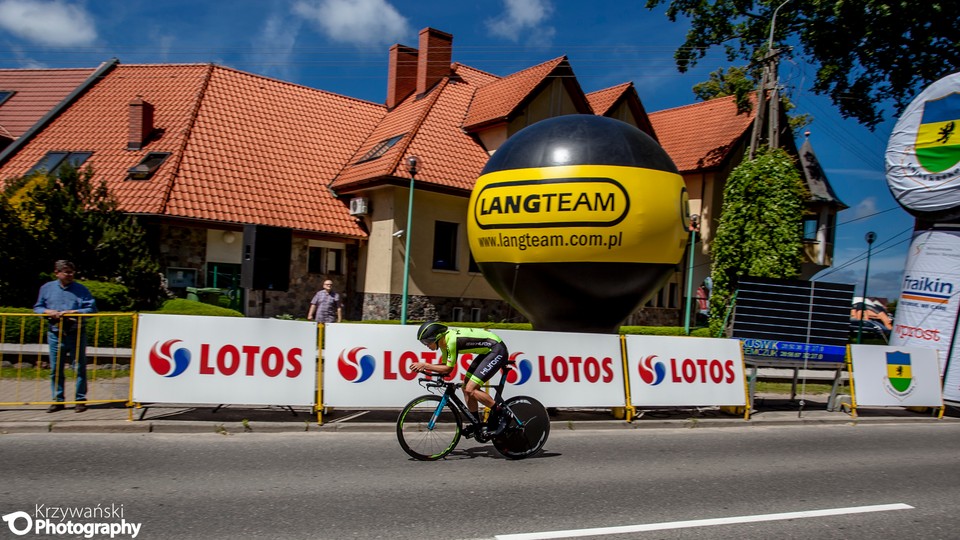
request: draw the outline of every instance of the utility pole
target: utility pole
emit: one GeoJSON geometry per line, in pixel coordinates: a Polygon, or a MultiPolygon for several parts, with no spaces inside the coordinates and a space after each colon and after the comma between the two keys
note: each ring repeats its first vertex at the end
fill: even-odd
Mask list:
{"type": "Polygon", "coordinates": [[[773,47],[773,39],[777,13],[785,5],[791,1],[786,0],[774,10],[771,22],[767,51],[762,61],[763,69],[757,95],[757,113],[755,117],[749,153],[749,159],[753,159],[759,144],[765,121],[765,117],[769,116],[767,128],[768,134],[768,144],[771,149],[779,147],[779,100],[778,89],[779,85],[778,72],[778,61],[780,50],[773,47]]]}

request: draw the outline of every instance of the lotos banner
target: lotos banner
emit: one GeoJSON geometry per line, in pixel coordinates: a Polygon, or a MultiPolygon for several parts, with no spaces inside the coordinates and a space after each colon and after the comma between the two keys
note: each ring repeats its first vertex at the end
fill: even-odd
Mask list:
{"type": "MultiPolygon", "coordinates": [[[[549,407],[615,407],[624,405],[624,384],[618,335],[609,335],[497,330],[496,334],[503,339],[515,364],[508,376],[504,397],[521,394],[535,397],[549,407]]],[[[416,396],[426,393],[416,382],[420,374],[410,371],[408,365],[420,361],[435,363],[440,361],[438,352],[428,350],[416,340],[416,326],[377,326],[345,323],[325,325],[325,339],[323,373],[323,405],[339,407],[401,407],[416,396]]],[[[455,370],[448,378],[462,380],[475,355],[465,354],[460,357],[455,370]]],[[[490,385],[499,384],[501,374],[491,378],[490,385]]]]}
{"type": "Polygon", "coordinates": [[[735,339],[718,339],[631,335],[626,337],[627,353],[632,405],[639,406],[743,406],[747,403],[743,357],[740,341],[735,339]]]}
{"type": "Polygon", "coordinates": [[[316,400],[317,327],[315,323],[268,319],[140,314],[138,324],[133,383],[133,402],[145,403],[233,404],[311,406],[316,400]]]}

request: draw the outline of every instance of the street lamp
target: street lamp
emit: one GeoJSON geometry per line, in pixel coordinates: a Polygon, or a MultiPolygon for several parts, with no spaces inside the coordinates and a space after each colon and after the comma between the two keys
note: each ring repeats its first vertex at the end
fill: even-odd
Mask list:
{"type": "Polygon", "coordinates": [[[694,250],[699,223],[699,217],[696,213],[690,216],[690,244],[689,248],[686,296],[685,335],[690,335],[690,330],[693,276],[694,250]]]}
{"type": "Polygon", "coordinates": [[[860,313],[857,336],[857,344],[861,344],[861,339],[864,315],[867,308],[867,289],[869,274],[870,261],[872,244],[876,239],[876,232],[870,231],[865,235],[865,239],[868,244],[868,250],[866,262],[866,270],[864,282],[863,297],[863,304],[860,313]]]}
{"type": "Polygon", "coordinates": [[[408,200],[407,219],[405,233],[404,270],[402,292],[401,319],[401,324],[407,324],[408,285],[409,281],[410,251],[412,231],[412,217],[414,194],[414,186],[415,176],[418,171],[418,158],[415,156],[409,156],[407,160],[408,171],[410,175],[410,180],[408,200]]]}

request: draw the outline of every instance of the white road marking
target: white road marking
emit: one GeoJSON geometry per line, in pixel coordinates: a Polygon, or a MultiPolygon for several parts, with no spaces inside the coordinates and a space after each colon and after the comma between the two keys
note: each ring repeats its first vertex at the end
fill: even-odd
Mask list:
{"type": "Polygon", "coordinates": [[[537,532],[533,533],[506,534],[494,536],[498,540],[534,540],[608,535],[687,528],[784,520],[886,511],[913,509],[910,505],[901,503],[891,504],[841,508],[794,512],[696,520],[670,522],[571,530],[537,532]]]}

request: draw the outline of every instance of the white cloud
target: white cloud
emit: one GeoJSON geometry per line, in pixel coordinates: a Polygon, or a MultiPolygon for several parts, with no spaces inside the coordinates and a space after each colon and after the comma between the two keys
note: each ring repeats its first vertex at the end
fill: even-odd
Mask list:
{"type": "Polygon", "coordinates": [[[876,198],[871,196],[863,199],[853,208],[853,219],[856,219],[873,216],[879,212],[876,198]]]}
{"type": "Polygon", "coordinates": [[[549,0],[504,0],[505,12],[497,17],[486,21],[489,32],[494,36],[504,38],[514,42],[520,41],[521,36],[526,41],[546,42],[556,33],[552,27],[542,27],[541,25],[552,13],[553,7],[549,0]]]}
{"type": "Polygon", "coordinates": [[[384,0],[298,0],[293,6],[293,13],[314,24],[331,40],[338,42],[361,46],[376,46],[395,43],[411,34],[411,28],[406,18],[399,13],[391,4],[384,0]]]}
{"type": "Polygon", "coordinates": [[[61,0],[0,0],[0,28],[21,38],[36,44],[48,46],[80,46],[92,44],[96,40],[97,36],[94,20],[84,8],[61,0]]]}
{"type": "Polygon", "coordinates": [[[294,79],[293,57],[294,49],[302,20],[291,21],[289,15],[274,13],[268,16],[264,21],[260,31],[252,40],[255,52],[251,54],[249,60],[256,65],[257,72],[270,76],[286,80],[294,79]]]}

